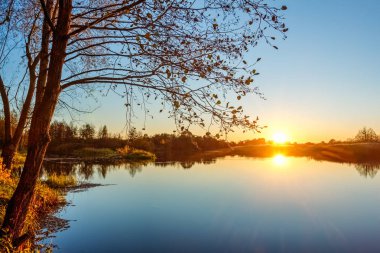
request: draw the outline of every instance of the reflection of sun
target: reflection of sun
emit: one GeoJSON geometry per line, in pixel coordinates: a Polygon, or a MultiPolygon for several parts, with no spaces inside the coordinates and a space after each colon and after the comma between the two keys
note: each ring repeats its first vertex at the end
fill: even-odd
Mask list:
{"type": "Polygon", "coordinates": [[[281,154],[277,154],[277,155],[273,157],[273,163],[278,166],[282,166],[286,164],[287,161],[285,156],[281,154]]]}
{"type": "Polygon", "coordinates": [[[284,144],[287,140],[288,139],[286,135],[285,134],[281,132],[278,132],[274,134],[272,138],[274,142],[274,143],[279,144],[284,144]]]}

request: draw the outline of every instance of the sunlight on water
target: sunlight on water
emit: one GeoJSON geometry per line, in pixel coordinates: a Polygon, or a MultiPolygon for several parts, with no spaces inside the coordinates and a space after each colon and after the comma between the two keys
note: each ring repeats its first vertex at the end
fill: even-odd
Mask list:
{"type": "Polygon", "coordinates": [[[280,154],[278,154],[274,156],[272,162],[273,160],[273,164],[277,166],[281,166],[282,167],[286,165],[288,161],[287,162],[287,158],[284,155],[280,154]]]}

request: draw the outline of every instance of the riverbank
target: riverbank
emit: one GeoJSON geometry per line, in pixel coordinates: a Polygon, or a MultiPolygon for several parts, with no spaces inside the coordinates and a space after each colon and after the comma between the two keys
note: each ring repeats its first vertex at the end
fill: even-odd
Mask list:
{"type": "Polygon", "coordinates": [[[236,155],[250,157],[272,157],[278,154],[281,154],[286,156],[301,157],[307,157],[319,161],[326,161],[344,163],[380,163],[380,143],[352,143],[330,144],[313,144],[299,144],[277,145],[263,145],[241,146],[234,147],[229,151],[229,155],[236,155]]]}
{"type": "Polygon", "coordinates": [[[65,155],[48,154],[44,161],[55,161],[64,160],[74,162],[82,162],[82,161],[98,163],[128,162],[149,161],[153,161],[156,159],[156,155],[150,152],[138,149],[129,148],[127,147],[117,149],[103,148],[98,148],[88,147],[67,151],[65,155]]]}
{"type": "MultiPolygon", "coordinates": [[[[35,189],[35,196],[30,208],[28,211],[23,233],[27,234],[27,239],[21,246],[15,249],[7,238],[0,239],[0,253],[7,252],[21,253],[44,252],[51,252],[53,245],[40,244],[40,241],[45,239],[57,231],[68,228],[69,224],[67,220],[62,219],[55,216],[63,207],[67,206],[66,196],[69,191],[81,191],[96,187],[103,185],[84,182],[78,182],[74,176],[70,175],[66,175],[51,173],[53,174],[46,174],[39,180],[35,189]]],[[[19,179],[16,175],[4,170],[0,169],[0,221],[2,224],[5,213],[7,204],[16,188],[19,179]]]]}
{"type": "MultiPolygon", "coordinates": [[[[43,227],[43,222],[47,217],[52,215],[58,211],[62,207],[66,204],[65,195],[65,191],[61,189],[58,181],[54,182],[49,178],[44,181],[38,181],[35,191],[35,196],[33,202],[28,211],[26,221],[24,227],[24,231],[28,236],[28,238],[19,249],[13,249],[10,241],[6,238],[1,239],[0,242],[1,252],[34,252],[33,250],[42,246],[36,246],[36,238],[43,227]]],[[[5,213],[7,204],[12,196],[15,189],[16,189],[19,178],[15,175],[9,172],[0,169],[0,221],[2,224],[5,213]]]]}
{"type": "Polygon", "coordinates": [[[256,158],[266,158],[273,157],[280,154],[285,156],[296,157],[305,157],[319,161],[326,161],[342,163],[357,164],[380,164],[380,143],[352,143],[330,144],[319,144],[309,143],[307,144],[286,144],[282,145],[268,144],[248,145],[236,146],[233,147],[194,153],[187,156],[185,160],[199,161],[203,160],[205,161],[227,156],[255,157],[256,158]]]}

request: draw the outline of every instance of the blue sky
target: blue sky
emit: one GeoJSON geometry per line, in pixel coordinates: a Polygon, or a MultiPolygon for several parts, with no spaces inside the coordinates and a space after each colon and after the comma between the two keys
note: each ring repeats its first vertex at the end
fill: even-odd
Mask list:
{"type": "MultiPolygon", "coordinates": [[[[285,41],[278,41],[279,50],[274,49],[263,43],[247,55],[247,59],[263,57],[256,69],[260,72],[255,83],[265,95],[266,101],[254,96],[248,96],[242,101],[247,113],[260,117],[262,125],[269,126],[261,135],[250,133],[243,134],[239,131],[230,135],[230,139],[245,139],[263,137],[270,139],[274,132],[281,131],[288,135],[290,140],[299,142],[314,141],[327,141],[332,138],[344,140],[354,136],[359,129],[364,126],[371,127],[380,134],[380,48],[380,23],[378,19],[380,11],[380,1],[374,0],[355,1],[351,0],[291,0],[287,1],[276,1],[289,7],[286,13],[287,24],[289,28],[288,37],[285,41]]],[[[125,113],[124,100],[114,95],[100,99],[100,108],[91,114],[77,116],[76,118],[97,126],[107,124],[112,132],[122,133],[125,122],[125,113]]],[[[152,120],[147,119],[145,125],[147,134],[163,132],[170,132],[175,129],[173,122],[164,116],[159,116],[152,120]]],[[[144,127],[144,115],[138,113],[134,123],[139,130],[144,127]]],[[[198,129],[193,128],[193,133],[202,134],[198,129]]],[[[62,118],[62,114],[57,114],[57,118],[62,118]]],[[[156,113],[153,106],[152,115],[156,113]]],[[[68,121],[69,117],[63,116],[68,121]]]]}

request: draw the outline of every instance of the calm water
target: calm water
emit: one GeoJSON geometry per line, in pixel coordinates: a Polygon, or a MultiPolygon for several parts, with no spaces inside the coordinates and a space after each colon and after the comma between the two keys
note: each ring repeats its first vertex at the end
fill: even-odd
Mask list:
{"type": "Polygon", "coordinates": [[[303,158],[288,158],[279,156],[271,159],[258,159],[226,157],[209,164],[151,164],[133,167],[126,165],[110,167],[98,166],[73,170],[80,179],[87,178],[92,182],[112,185],[98,187],[77,193],[69,193],[68,199],[75,206],[69,206],[60,213],[60,217],[71,220],[69,229],[59,233],[49,241],[59,246],[55,252],[248,252],[380,252],[380,176],[369,168],[308,160],[303,158]]]}

